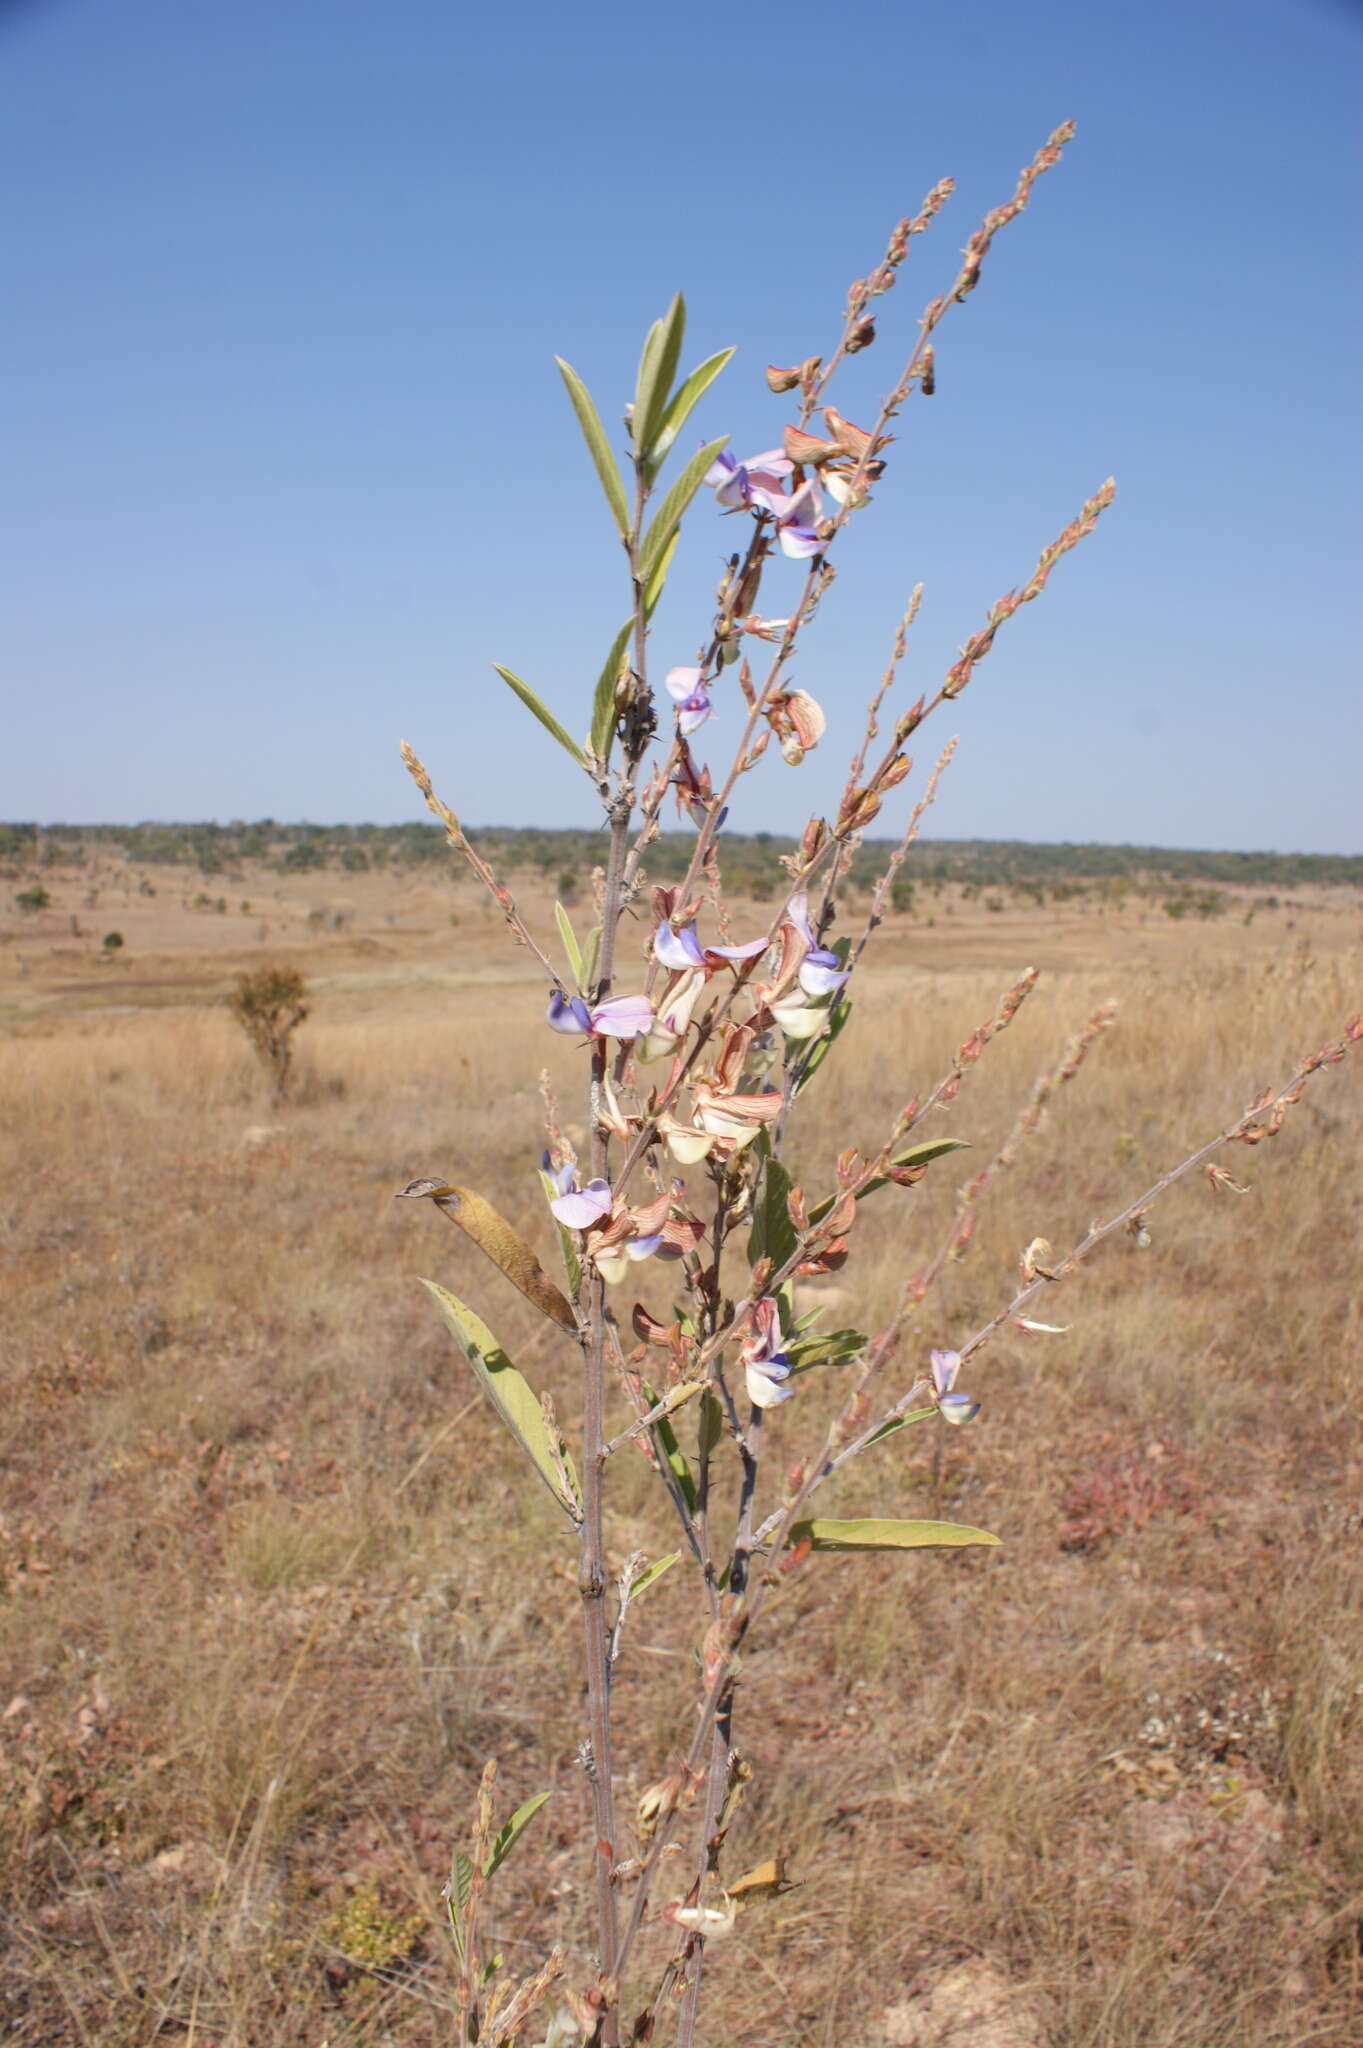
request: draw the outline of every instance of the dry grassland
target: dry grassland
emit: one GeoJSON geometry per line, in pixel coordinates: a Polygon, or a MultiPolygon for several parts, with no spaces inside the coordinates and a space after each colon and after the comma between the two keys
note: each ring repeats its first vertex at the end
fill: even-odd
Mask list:
{"type": "MultiPolygon", "coordinates": [[[[474,1181],[551,1255],[537,1181],[539,1067],[567,1086],[575,1051],[543,1030],[535,979],[466,883],[369,875],[237,878],[221,913],[173,868],[134,873],[108,860],[46,881],[55,904],[0,933],[4,1398],[0,1530],[0,1835],[6,1907],[0,2014],[12,2042],[266,2048],[448,2043],[450,1972],[437,1896],[484,1757],[497,1755],[507,1798],[557,1790],[500,1896],[506,1954],[584,1940],[587,1801],[572,1755],[583,1730],[572,1551],[474,1391],[414,1277],[442,1278],[477,1304],[521,1365],[575,1413],[572,1351],[434,1211],[392,1200],[407,1178],[430,1172],[474,1181]],[[297,964],[313,988],[296,1101],[276,1111],[221,998],[238,967],[297,964]]],[[[854,1469],[825,1512],[946,1510],[1002,1533],[992,1555],[811,1561],[748,1662],[740,1742],[756,1772],[730,1852],[735,1869],[784,1849],[800,1888],[743,1920],[709,1976],[707,2048],[1342,2048],[1363,2038],[1363,1592],[1360,1466],[1363,1070],[1324,1075],[1273,1143],[1227,1157],[1249,1197],[1184,1185],[1152,1216],[1153,1246],[1109,1248],[1045,1305],[1067,1336],[1007,1335],[971,1379],[985,1415],[941,1447],[912,1430],[854,1469]]],[[[888,923],[840,1058],[825,1068],[791,1154],[804,1179],[934,1077],[1024,964],[1045,969],[1041,988],[938,1126],[985,1146],[999,1142],[1028,1083],[1101,998],[1116,995],[1122,1016],[1006,1181],[916,1337],[950,1343],[998,1306],[1029,1237],[1068,1244],[1337,1031],[1363,992],[1363,903],[1341,892],[1204,924],[1081,903],[991,915],[964,902],[888,923]]],[[[689,1612],[680,1569],[650,1595],[621,1663],[625,1770],[646,1785],[684,1741],[689,1612]]],[[[961,1174],[942,1160],[921,1187],[877,1198],[840,1282],[863,1329],[943,1235],[961,1174]]],[[[611,1549],[674,1547],[641,1459],[617,1475],[611,1549]]],[[[833,1395],[815,1387],[773,1420],[792,1450],[833,1395]]]]}

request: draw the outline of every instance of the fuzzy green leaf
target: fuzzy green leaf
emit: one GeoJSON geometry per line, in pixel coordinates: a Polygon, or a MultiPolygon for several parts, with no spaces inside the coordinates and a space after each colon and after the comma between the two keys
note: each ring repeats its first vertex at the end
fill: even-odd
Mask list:
{"type": "Polygon", "coordinates": [[[433,1281],[423,1280],[479,1381],[514,1439],[567,1515],[576,1525],[581,1523],[582,1509],[575,1475],[566,1446],[552,1434],[540,1401],[522,1375],[516,1370],[487,1327],[463,1302],[433,1281]]]}
{"type": "MultiPolygon", "coordinates": [[[[908,1169],[925,1165],[934,1159],[960,1149],[971,1149],[969,1141],[949,1138],[920,1143],[895,1156],[890,1164],[896,1169],[908,1169]]],[[[811,1211],[811,1222],[819,1222],[829,1213],[836,1198],[827,1198],[811,1211]]],[[[890,1184],[890,1175],[883,1175],[872,1178],[858,1200],[890,1184]]]]}
{"type": "MultiPolygon", "coordinates": [[[[558,1237],[565,1271],[569,1286],[574,1295],[579,1294],[581,1287],[581,1266],[573,1236],[554,1216],[553,1220],[558,1237]]],[[[558,1198],[558,1191],[551,1176],[541,1168],[539,1176],[549,1205],[558,1198]]]]}
{"type": "Polygon", "coordinates": [[[680,538],[679,529],[674,534],[662,552],[648,579],[644,595],[645,620],[650,620],[661,596],[680,538]]]}
{"type": "Polygon", "coordinates": [[[998,1546],[1000,1538],[977,1528],[938,1521],[868,1518],[845,1520],[815,1518],[793,1524],[788,1541],[794,1546],[807,1539],[816,1551],[886,1551],[934,1547],[998,1546]]]}
{"type": "Polygon", "coordinates": [[[580,992],[582,987],[582,957],[568,913],[562,903],[555,901],[555,917],[575,984],[580,992]]]}
{"type": "Polygon", "coordinates": [[[909,1412],[884,1423],[868,1440],[868,1445],[879,1442],[906,1427],[929,1419],[937,1415],[938,1409],[933,1405],[909,1412]]]}
{"type": "Polygon", "coordinates": [[[781,1269],[794,1254],[798,1245],[798,1236],[790,1215],[789,1200],[794,1183],[788,1169],[776,1157],[768,1157],[764,1162],[761,1187],[754,1205],[747,1250],[750,1265],[755,1265],[763,1257],[771,1258],[775,1270],[781,1269]]]}
{"type": "Polygon", "coordinates": [[[659,1580],[680,1558],[681,1552],[675,1551],[648,1565],[633,1583],[630,1598],[636,1601],[645,1591],[659,1580]]]}
{"type": "Polygon", "coordinates": [[[723,1429],[723,1409],[718,1397],[707,1392],[702,1398],[698,1420],[697,1443],[697,1457],[702,1463],[712,1455],[721,1438],[723,1429]]]}
{"type": "Polygon", "coordinates": [[[632,433],[636,455],[647,460],[668,404],[684,337],[686,310],[683,295],[678,292],[662,319],[654,323],[646,339],[640,362],[632,419],[632,433]]]}
{"type": "Polygon", "coordinates": [[[831,1008],[827,1029],[811,1044],[798,1073],[792,1093],[797,1097],[816,1074],[849,1021],[852,1009],[851,999],[842,995],[831,1008]]]}
{"type": "MultiPolygon", "coordinates": [[[[651,1426],[653,1435],[673,1474],[676,1484],[689,1512],[694,1513],[697,1499],[695,1480],[687,1459],[680,1449],[675,1431],[666,1417],[661,1417],[651,1426]]],[[[646,1381],[641,1381],[641,1393],[649,1408],[657,1405],[658,1397],[646,1381]]]]}
{"type": "Polygon", "coordinates": [[[709,468],[729,440],[727,435],[711,443],[691,459],[666,494],[645,535],[641,548],[640,572],[646,588],[668,545],[677,531],[709,468]]]}
{"type": "Polygon", "coordinates": [[[844,1363],[862,1356],[867,1348],[868,1338],[859,1331],[847,1329],[825,1334],[817,1333],[802,1337],[785,1347],[786,1355],[793,1372],[801,1372],[817,1366],[844,1363]]]}
{"type": "Polygon", "coordinates": [[[501,1829],[491,1844],[484,1866],[484,1878],[491,1878],[504,1861],[535,1815],[551,1796],[549,1791],[533,1796],[516,1811],[501,1829]]]}
{"type": "Polygon", "coordinates": [[[616,697],[621,665],[634,625],[632,618],[619,629],[601,672],[594,694],[590,738],[591,750],[604,762],[608,761],[615,728],[616,697]]]}
{"type": "Polygon", "coordinates": [[[630,519],[624,484],[589,392],[573,368],[561,358],[555,358],[622,539],[629,537],[630,519]]]}
{"type": "Polygon", "coordinates": [[[570,754],[580,766],[586,766],[586,757],[583,750],[524,681],[502,665],[493,663],[494,668],[499,675],[546,729],[570,754]]]}
{"type": "Polygon", "coordinates": [[[667,407],[649,452],[649,474],[656,474],[697,403],[733,357],[736,349],[729,347],[718,352],[693,371],[674,395],[667,407]]]}
{"type": "Polygon", "coordinates": [[[465,1852],[456,1848],[452,1856],[448,1895],[452,1917],[455,1910],[462,1914],[466,1911],[470,1900],[475,1872],[473,1864],[465,1852]]]}

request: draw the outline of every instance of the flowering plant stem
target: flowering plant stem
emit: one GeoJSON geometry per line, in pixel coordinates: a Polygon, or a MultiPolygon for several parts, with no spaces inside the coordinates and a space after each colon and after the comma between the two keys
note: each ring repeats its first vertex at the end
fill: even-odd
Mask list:
{"type": "Polygon", "coordinates": [[[833,355],[766,372],[772,393],[800,393],[780,447],[739,462],[720,438],[688,458],[664,491],[657,481],[687,419],[733,352],[723,350],[677,382],[686,311],[680,296],[648,334],[628,423],[624,475],[582,379],[559,364],[627,563],[629,608],[596,687],[588,738],[580,745],[512,670],[501,676],[592,782],[608,832],[606,859],[595,880],[599,928],[581,942],[563,905],[555,913],[570,972],[561,972],[413,753],[403,750],[419,791],[549,982],[548,1025],[587,1045],[588,1179],[548,1094],[543,1181],[563,1252],[565,1294],[520,1235],[481,1195],[436,1178],[413,1181],[578,1348],[582,1366],[578,1471],[548,1395],[537,1395],[472,1308],[428,1282],[477,1380],[577,1536],[588,1728],[578,1754],[590,1789],[594,1954],[570,1965],[558,1950],[517,1986],[475,1960],[475,1921],[491,1879],[546,1795],[531,1800],[495,1833],[487,1774],[471,1856],[456,1850],[448,1896],[460,1967],[462,2039],[494,2044],[520,2041],[543,2000],[564,1999],[548,2038],[606,2048],[654,2040],[674,2004],[678,2048],[695,2048],[707,1947],[786,1882],[780,1853],[743,1877],[726,1870],[726,1841],[749,1768],[737,1751],[742,1653],[755,1627],[818,1552],[989,1547],[999,1538],[981,1529],[891,1515],[827,1520],[806,1513],[824,1483],[902,1427],[969,1424],[981,1409],[956,1379],[1009,1321],[1042,1331],[1022,1310],[1122,1229],[1143,1236],[1149,1205],[1201,1163],[1217,1186],[1236,1184],[1209,1160],[1220,1145],[1273,1137],[1309,1079],[1363,1038],[1363,1019],[1125,1207],[1056,1262],[1044,1238],[1032,1239],[1009,1302],[963,1345],[911,1362],[898,1394],[882,1390],[912,1313],[970,1247],[981,1205],[1113,1022],[1106,1006],[1071,1036],[1025,1100],[1009,1137],[960,1189],[951,1228],[904,1284],[880,1330],[824,1330],[796,1308],[795,1281],[843,1268],[867,1200],[914,1185],[965,1140],[921,1133],[956,1102],[973,1068],[1017,1016],[1039,979],[1027,968],[967,1036],[938,1080],[905,1097],[878,1144],[841,1152],[813,1200],[785,1162],[803,1091],[838,1051],[866,950],[957,743],[950,738],[900,827],[859,928],[834,940],[840,889],[867,830],[914,768],[904,745],[924,720],[964,691],[1008,618],[1042,593],[1058,561],[1091,533],[1114,493],[1106,482],[962,646],[935,691],[900,709],[876,751],[922,593],[914,590],[867,708],[835,812],[806,822],[763,930],[734,944],[721,869],[725,816],[771,746],[795,769],[825,733],[824,711],[791,680],[794,657],[834,581],[833,556],[890,469],[891,421],[935,383],[934,338],[948,309],[972,293],[994,236],[1019,214],[1073,132],[1067,123],[1036,153],[1008,202],[985,217],[949,290],[922,312],[916,346],[868,430],[828,404],[832,375],[875,340],[876,306],[952,189],[944,179],[894,232],[882,263],[852,285],[833,355]],[[633,1604],[673,1564],[692,1581],[698,1686],[685,1750],[622,1816],[617,1749],[612,1674],[630,1648],[633,1604]],[[739,530],[694,664],[667,672],[673,724],[660,745],[648,645],[682,521],[706,484],[739,530]],[[612,1578],[604,1521],[607,1483],[619,1455],[647,1458],[682,1546],[652,1562],[633,1552],[612,1578]],[[655,890],[642,993],[630,990],[621,952],[669,791],[695,832],[679,884],[655,890]],[[723,772],[697,759],[698,733],[723,710],[725,684],[744,701],[723,772]],[[782,558],[806,565],[787,614],[765,619],[756,607],[764,581],[786,574],[782,558]],[[779,1410],[799,1394],[799,1416],[821,1417],[792,1463],[779,1410]],[[851,1389],[820,1403],[821,1369],[850,1365],[851,1389]],[[610,1291],[637,1280],[628,1324],[638,1342],[629,1349],[610,1291]],[[772,652],[759,681],[746,648],[754,641],[772,652]],[[609,1412],[617,1380],[632,1417],[609,1412]]]}

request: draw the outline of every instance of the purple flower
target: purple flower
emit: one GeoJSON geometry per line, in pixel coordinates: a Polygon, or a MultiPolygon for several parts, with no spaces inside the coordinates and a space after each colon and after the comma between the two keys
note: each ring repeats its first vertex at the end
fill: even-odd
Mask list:
{"type": "Polygon", "coordinates": [[[961,1362],[959,1353],[934,1349],[929,1355],[933,1383],[938,1399],[937,1405],[943,1420],[956,1426],[960,1426],[972,1421],[980,1411],[980,1403],[971,1401],[965,1394],[953,1391],[961,1362]]]}
{"type": "Polygon", "coordinates": [[[654,1022],[652,1007],[643,996],[618,996],[609,998],[592,1009],[579,997],[569,997],[556,988],[551,994],[546,1018],[551,1028],[565,1034],[595,1035],[623,1040],[647,1032],[654,1022]]]}
{"type": "Polygon", "coordinates": [[[792,495],[772,504],[770,508],[777,513],[777,538],[783,553],[791,559],[806,558],[821,553],[827,544],[816,531],[816,524],[822,513],[822,496],[817,486],[811,479],[792,495]]]}
{"type": "Polygon", "coordinates": [[[741,1348],[740,1359],[744,1369],[748,1396],[756,1407],[764,1409],[775,1407],[792,1397],[795,1390],[782,1384],[789,1377],[791,1369],[783,1350],[777,1301],[771,1297],[765,1297],[757,1304],[754,1319],[755,1333],[741,1348]]]}
{"type": "Polygon", "coordinates": [[[574,1169],[570,1188],[550,1204],[551,1211],[559,1222],[569,1229],[585,1231],[611,1214],[613,1198],[608,1182],[603,1179],[594,1179],[584,1187],[577,1186],[577,1176],[574,1169]]]}
{"type": "Polygon", "coordinates": [[[551,993],[548,1007],[547,1020],[551,1028],[565,1034],[588,1034],[591,1029],[591,1018],[586,1003],[579,997],[569,997],[556,987],[551,993]]]}
{"type": "Polygon", "coordinates": [[[763,938],[737,946],[702,946],[694,923],[677,930],[666,920],[660,924],[654,938],[653,953],[660,963],[678,972],[704,968],[708,962],[717,959],[739,962],[755,958],[767,949],[768,940],[763,938]]]}
{"type": "Polygon", "coordinates": [[[740,463],[726,450],[721,452],[706,474],[705,483],[716,489],[717,501],[727,509],[734,510],[755,507],[776,512],[785,501],[783,488],[793,472],[793,464],[780,449],[765,452],[740,463]]]}
{"type": "Polygon", "coordinates": [[[713,708],[703,676],[703,671],[697,667],[678,667],[669,671],[665,679],[665,688],[678,704],[678,729],[683,737],[688,738],[713,715],[713,708]]]}
{"type": "Polygon", "coordinates": [[[653,953],[660,963],[675,971],[704,968],[705,958],[694,923],[676,932],[670,922],[665,919],[659,926],[654,936],[653,953]]]}
{"type": "Polygon", "coordinates": [[[809,947],[799,970],[798,978],[801,989],[812,998],[830,994],[843,986],[850,977],[850,969],[844,969],[838,955],[834,951],[816,946],[809,922],[807,892],[801,891],[792,897],[786,915],[809,947]]]}
{"type": "Polygon", "coordinates": [[[558,1196],[563,1196],[572,1191],[577,1181],[577,1171],[574,1163],[570,1160],[556,1170],[553,1166],[551,1153],[546,1149],[542,1155],[541,1163],[542,1169],[552,1183],[558,1196]]]}

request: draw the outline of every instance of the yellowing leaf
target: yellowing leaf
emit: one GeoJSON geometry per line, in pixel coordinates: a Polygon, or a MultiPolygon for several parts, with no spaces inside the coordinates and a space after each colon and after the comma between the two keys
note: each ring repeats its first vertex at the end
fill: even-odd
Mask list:
{"type": "Polygon", "coordinates": [[[928,1520],[902,1520],[871,1518],[844,1520],[815,1518],[793,1524],[788,1541],[794,1546],[808,1539],[813,1549],[822,1551],[897,1550],[933,1547],[998,1546],[999,1537],[971,1526],[928,1520]]]}
{"type": "Polygon", "coordinates": [[[786,1857],[779,1855],[758,1865],[726,1887],[728,1895],[743,1908],[780,1896],[797,1887],[786,1877],[786,1857]]]}
{"type": "Polygon", "coordinates": [[[576,1525],[583,1519],[577,1480],[567,1448],[548,1422],[542,1404],[524,1377],[516,1370],[487,1327],[463,1302],[433,1281],[423,1280],[497,1412],[552,1494],[576,1525]]]}
{"type": "Polygon", "coordinates": [[[578,1326],[571,1304],[547,1275],[535,1255],[514,1227],[480,1195],[464,1186],[431,1180],[416,1180],[400,1192],[407,1198],[428,1198],[469,1236],[502,1272],[541,1312],[574,1335],[578,1326]]]}

